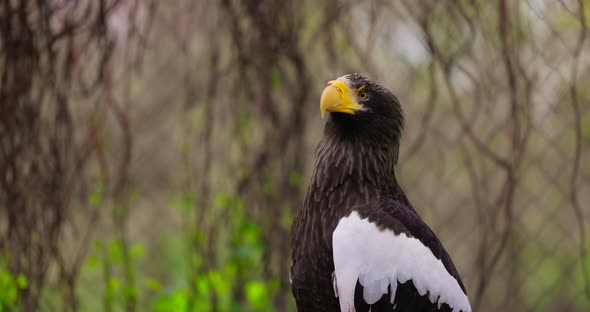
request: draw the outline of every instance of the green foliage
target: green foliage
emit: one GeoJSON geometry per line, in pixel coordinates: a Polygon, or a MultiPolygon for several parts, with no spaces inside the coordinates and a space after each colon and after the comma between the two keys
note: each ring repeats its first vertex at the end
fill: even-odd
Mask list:
{"type": "MultiPolygon", "coordinates": [[[[262,231],[260,226],[247,217],[245,202],[242,198],[228,194],[221,193],[215,196],[214,206],[231,214],[232,220],[225,225],[224,231],[229,233],[228,242],[223,244],[228,248],[229,254],[218,264],[204,268],[201,261],[193,262],[187,259],[196,256],[186,257],[185,264],[193,267],[190,271],[194,272],[187,282],[181,282],[170,288],[163,287],[160,281],[153,279],[147,281],[149,288],[158,292],[150,305],[150,311],[218,311],[239,312],[272,311],[272,302],[278,290],[278,281],[261,278],[262,261],[265,250],[263,242],[262,231]]],[[[208,247],[205,243],[211,239],[198,230],[191,230],[191,235],[198,238],[191,247],[201,251],[208,247]]],[[[194,197],[185,193],[180,199],[172,201],[176,207],[184,209],[194,206],[194,197]]],[[[196,250],[188,250],[190,254],[196,250]]]]}
{"type": "Polygon", "coordinates": [[[103,184],[99,182],[100,183],[97,183],[95,187],[88,196],[88,203],[93,206],[98,206],[102,203],[104,196],[104,188],[103,184]]]}
{"type": "Polygon", "coordinates": [[[15,310],[17,306],[18,292],[23,289],[27,288],[28,284],[27,278],[22,274],[17,274],[16,276],[10,272],[2,266],[0,266],[0,311],[10,311],[15,310]]]}
{"type": "Polygon", "coordinates": [[[270,197],[276,195],[276,189],[275,185],[273,181],[269,180],[263,186],[263,191],[265,195],[270,197]]]}
{"type": "Polygon", "coordinates": [[[266,283],[259,281],[249,281],[244,287],[248,303],[258,311],[270,311],[271,298],[270,297],[274,290],[273,287],[275,283],[266,283]]]}
{"type": "Polygon", "coordinates": [[[292,209],[283,209],[281,216],[280,223],[284,230],[289,231],[290,229],[294,218],[292,209]]]}
{"type": "MultiPolygon", "coordinates": [[[[120,239],[112,238],[113,239],[98,240],[94,243],[94,247],[90,253],[85,264],[88,272],[96,272],[90,276],[95,279],[102,278],[101,289],[94,289],[92,295],[96,296],[102,290],[102,304],[107,311],[111,311],[119,307],[123,308],[131,301],[135,301],[140,295],[140,291],[135,284],[135,264],[145,256],[146,251],[143,245],[138,243],[127,245],[123,243],[120,239]]],[[[152,278],[145,282],[146,287],[151,286],[150,290],[158,289],[158,282],[152,278]]]]}
{"type": "Polygon", "coordinates": [[[299,187],[303,186],[304,181],[304,177],[303,176],[300,172],[294,171],[293,171],[289,173],[288,179],[290,184],[294,186],[299,187]]]}
{"type": "MultiPolygon", "coordinates": [[[[534,244],[530,244],[524,251],[525,259],[530,263],[538,263],[533,274],[527,275],[527,281],[524,285],[525,297],[529,301],[527,305],[536,307],[537,310],[552,310],[553,298],[546,294],[551,294],[559,296],[572,293],[580,294],[584,293],[586,286],[586,282],[590,280],[590,276],[583,276],[590,273],[590,258],[586,257],[586,263],[582,263],[579,250],[562,248],[551,257],[547,257],[544,253],[544,249],[534,244]],[[570,280],[568,276],[570,273],[574,278],[570,280]]],[[[590,309],[590,302],[586,296],[577,296],[575,301],[570,303],[573,307],[577,307],[581,310],[586,310],[590,309]]]]}
{"type": "Polygon", "coordinates": [[[185,291],[181,290],[175,290],[161,295],[152,303],[151,311],[157,312],[176,311],[187,311],[188,301],[188,295],[185,291]]]}
{"type": "Polygon", "coordinates": [[[191,211],[195,206],[196,205],[194,196],[192,193],[188,192],[184,192],[180,197],[172,199],[169,203],[169,206],[184,212],[191,211]]]}

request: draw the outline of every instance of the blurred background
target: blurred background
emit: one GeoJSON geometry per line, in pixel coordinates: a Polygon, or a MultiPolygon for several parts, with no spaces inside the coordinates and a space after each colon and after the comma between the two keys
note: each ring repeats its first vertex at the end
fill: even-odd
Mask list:
{"type": "Polygon", "coordinates": [[[304,198],[316,144],[322,138],[323,122],[319,113],[319,96],[326,82],[346,73],[361,72],[391,88],[401,100],[407,121],[396,175],[413,204],[442,240],[463,277],[474,311],[590,311],[590,209],[590,98],[590,1],[581,0],[297,1],[249,0],[188,1],[124,0],[0,0],[0,311],[295,311],[288,280],[290,261],[290,225],[304,198]]]}

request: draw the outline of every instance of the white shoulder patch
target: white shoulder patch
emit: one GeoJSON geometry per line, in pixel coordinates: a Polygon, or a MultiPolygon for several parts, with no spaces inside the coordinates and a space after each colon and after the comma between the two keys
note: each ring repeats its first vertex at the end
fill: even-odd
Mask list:
{"type": "Polygon", "coordinates": [[[341,311],[354,311],[354,296],[357,279],[364,288],[363,297],[368,304],[375,304],[387,291],[391,284],[391,302],[393,303],[397,286],[397,282],[404,283],[411,279],[420,295],[425,295],[428,291],[430,302],[446,303],[455,311],[471,312],[471,308],[468,299],[456,279],[447,272],[441,260],[437,259],[428,247],[422,244],[418,239],[410,237],[404,234],[396,235],[392,230],[381,230],[367,219],[361,219],[357,212],[353,211],[350,216],[341,219],[333,233],[333,255],[335,270],[336,287],[340,303],[341,311]]]}

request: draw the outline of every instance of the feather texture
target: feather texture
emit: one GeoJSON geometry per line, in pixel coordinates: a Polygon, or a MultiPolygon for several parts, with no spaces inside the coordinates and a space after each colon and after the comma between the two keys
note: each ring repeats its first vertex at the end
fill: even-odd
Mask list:
{"type": "Polygon", "coordinates": [[[389,300],[393,305],[398,282],[403,284],[411,279],[418,294],[428,298],[432,304],[444,303],[449,305],[454,312],[459,311],[467,312],[471,311],[468,299],[458,282],[446,269],[441,260],[436,258],[432,251],[419,240],[407,235],[404,231],[397,234],[392,230],[380,228],[366,218],[362,219],[357,211],[353,211],[350,215],[341,219],[333,234],[333,256],[341,311],[349,311],[354,308],[355,290],[358,281],[363,288],[363,299],[368,305],[373,305],[385,295],[389,294],[389,300]]]}

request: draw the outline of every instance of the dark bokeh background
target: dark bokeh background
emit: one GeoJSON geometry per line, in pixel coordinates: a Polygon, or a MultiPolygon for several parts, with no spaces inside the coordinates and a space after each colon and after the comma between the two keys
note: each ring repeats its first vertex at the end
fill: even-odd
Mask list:
{"type": "Polygon", "coordinates": [[[291,223],[304,195],[316,145],[323,134],[318,99],[325,82],[349,72],[362,72],[391,88],[402,101],[407,121],[397,173],[411,201],[444,242],[465,282],[474,311],[590,311],[589,207],[590,193],[590,44],[590,0],[474,1],[263,1],[0,0],[0,311],[295,311],[288,280],[291,223]]]}

